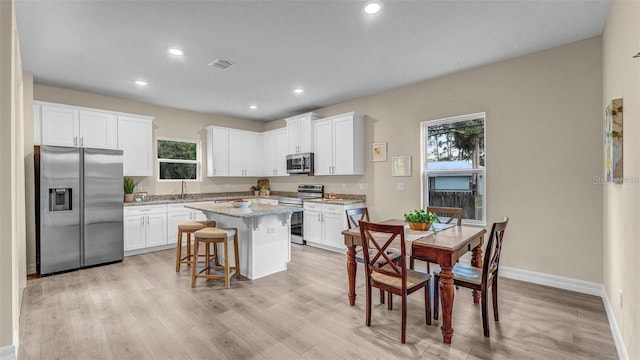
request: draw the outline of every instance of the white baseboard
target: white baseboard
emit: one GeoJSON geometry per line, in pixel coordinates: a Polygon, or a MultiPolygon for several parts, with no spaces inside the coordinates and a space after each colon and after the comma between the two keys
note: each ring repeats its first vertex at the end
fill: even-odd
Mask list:
{"type": "Polygon", "coordinates": [[[513,279],[553,287],[596,296],[602,296],[602,285],[595,283],[569,278],[519,269],[501,266],[499,272],[502,277],[513,279]]]}
{"type": "Polygon", "coordinates": [[[617,350],[618,358],[621,360],[625,360],[629,359],[628,355],[626,351],[621,333],[614,315],[612,306],[607,293],[603,286],[602,289],[602,298],[604,303],[605,309],[614,341],[617,350]]]}
{"type": "Polygon", "coordinates": [[[519,269],[502,266],[500,268],[500,275],[507,278],[548,286],[590,295],[598,296],[602,298],[619,359],[622,360],[627,360],[628,357],[621,333],[614,315],[612,307],[607,294],[602,284],[595,283],[569,278],[519,269]]]}
{"type": "Polygon", "coordinates": [[[16,355],[17,350],[15,346],[13,344],[4,347],[0,347],[0,360],[15,360],[17,357],[17,353],[16,355]]]}

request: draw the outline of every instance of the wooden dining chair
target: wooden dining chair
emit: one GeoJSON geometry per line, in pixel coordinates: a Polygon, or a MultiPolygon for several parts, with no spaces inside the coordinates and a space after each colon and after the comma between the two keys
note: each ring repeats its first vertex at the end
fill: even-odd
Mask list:
{"type": "Polygon", "coordinates": [[[373,249],[373,252],[363,251],[365,264],[366,284],[366,315],[365,322],[366,326],[371,326],[372,298],[372,286],[385,291],[402,297],[402,319],[401,342],[406,343],[407,296],[421,288],[425,288],[425,308],[426,324],[431,325],[431,311],[429,289],[431,274],[414,271],[406,267],[404,225],[386,225],[367,222],[360,220],[359,225],[363,247],[373,249]],[[399,247],[401,256],[398,264],[390,259],[389,255],[391,246],[399,247]],[[378,267],[378,261],[382,257],[386,263],[383,267],[378,267]]]}
{"type": "MultiPolygon", "coordinates": [[[[347,223],[349,228],[358,228],[360,220],[368,222],[370,221],[367,207],[360,207],[362,208],[357,208],[345,210],[347,219],[347,223]]],[[[397,263],[399,258],[400,258],[400,254],[396,252],[388,253],[390,260],[397,263]]],[[[355,260],[360,263],[365,263],[364,258],[361,251],[358,251],[355,256],[355,260]]],[[[387,263],[385,258],[380,258],[376,265],[379,267],[383,266],[387,263]]],[[[383,304],[385,303],[385,292],[382,290],[380,290],[380,303],[383,304]]],[[[374,250],[371,248],[370,252],[374,250]]]]}
{"type": "MultiPolygon", "coordinates": [[[[460,226],[462,222],[463,214],[463,209],[454,207],[441,207],[429,206],[426,211],[432,213],[436,216],[436,222],[442,224],[455,224],[456,226],[460,226]]],[[[412,256],[410,259],[410,268],[414,270],[414,260],[415,260],[412,256]]],[[[427,272],[430,272],[430,263],[426,261],[427,272]]]]}
{"type": "MultiPolygon", "coordinates": [[[[467,264],[458,263],[453,267],[454,281],[455,285],[472,289],[481,292],[482,317],[484,336],[489,338],[489,331],[487,309],[487,298],[489,286],[491,287],[494,318],[495,322],[499,321],[498,312],[498,272],[504,233],[506,229],[509,219],[504,217],[504,220],[493,224],[485,252],[484,260],[482,269],[471,266],[467,264]]],[[[434,293],[434,319],[438,319],[440,268],[434,271],[435,280],[434,293]]]]}

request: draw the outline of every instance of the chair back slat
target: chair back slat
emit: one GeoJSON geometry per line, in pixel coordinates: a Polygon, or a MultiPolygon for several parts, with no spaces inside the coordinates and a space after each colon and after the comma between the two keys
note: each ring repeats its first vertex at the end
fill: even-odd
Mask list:
{"type": "Polygon", "coordinates": [[[371,254],[364,250],[363,255],[368,274],[375,272],[403,279],[406,279],[405,246],[404,229],[404,225],[386,225],[367,222],[360,220],[359,225],[364,248],[372,249],[371,254]],[[392,244],[398,244],[401,255],[400,260],[400,264],[397,264],[389,258],[389,253],[392,252],[390,248],[392,244]],[[390,267],[378,267],[376,262],[381,257],[385,259],[390,267]]]}
{"type": "Polygon", "coordinates": [[[429,206],[426,211],[433,213],[436,217],[438,223],[450,224],[456,221],[456,225],[459,226],[461,225],[463,214],[463,208],[447,207],[439,207],[429,206]],[[448,218],[444,222],[440,219],[446,215],[448,218]]]}
{"type": "Polygon", "coordinates": [[[360,207],[362,208],[357,208],[345,210],[347,219],[348,228],[354,228],[359,226],[359,221],[362,220],[368,222],[370,221],[367,207],[360,207]]]}
{"type": "Polygon", "coordinates": [[[485,252],[483,267],[483,286],[487,285],[490,279],[498,275],[499,264],[504,235],[509,219],[507,216],[503,221],[494,223],[492,227],[485,252]]]}

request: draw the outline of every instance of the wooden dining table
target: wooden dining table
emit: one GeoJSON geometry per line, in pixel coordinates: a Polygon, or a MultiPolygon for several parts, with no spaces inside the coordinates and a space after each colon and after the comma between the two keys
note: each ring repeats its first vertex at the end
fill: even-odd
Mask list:
{"type": "MultiPolygon", "coordinates": [[[[441,329],[444,343],[450,344],[453,336],[452,318],[454,295],[454,286],[452,268],[460,257],[471,250],[472,254],[471,266],[482,267],[482,245],[486,229],[468,226],[453,226],[439,231],[416,231],[406,228],[405,233],[405,242],[411,244],[409,248],[407,244],[407,255],[411,255],[416,259],[436,263],[441,267],[440,282],[440,297],[442,309],[442,324],[441,329]]],[[[352,228],[343,231],[344,241],[347,251],[347,270],[349,287],[348,292],[348,299],[351,306],[355,305],[356,296],[355,291],[355,283],[357,264],[355,259],[356,247],[362,245],[360,228],[352,228]]],[[[396,219],[391,219],[380,222],[381,224],[394,225],[403,225],[404,221],[396,219]]],[[[480,293],[474,291],[473,297],[475,304],[480,302],[480,293]]]]}

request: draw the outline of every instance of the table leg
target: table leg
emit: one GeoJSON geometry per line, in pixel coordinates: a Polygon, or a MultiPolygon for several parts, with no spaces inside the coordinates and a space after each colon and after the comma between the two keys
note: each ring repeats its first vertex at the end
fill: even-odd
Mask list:
{"type": "Polygon", "coordinates": [[[348,293],[348,297],[350,306],[354,306],[356,297],[355,288],[356,269],[357,269],[356,265],[355,256],[356,252],[355,249],[355,245],[348,245],[347,248],[347,264],[348,286],[349,286],[348,293]]]}
{"type": "MultiPolygon", "coordinates": [[[[483,264],[482,249],[482,241],[481,244],[475,247],[472,254],[471,265],[478,268],[482,268],[483,264]]],[[[480,304],[481,296],[481,292],[474,289],[473,294],[474,303],[478,304],[479,302],[480,304]]]]}
{"type": "Polygon", "coordinates": [[[440,296],[442,312],[442,324],[441,328],[443,337],[443,342],[447,344],[451,344],[452,338],[454,331],[452,327],[452,314],[454,298],[454,285],[452,269],[451,267],[442,267],[440,277],[440,296]]]}

